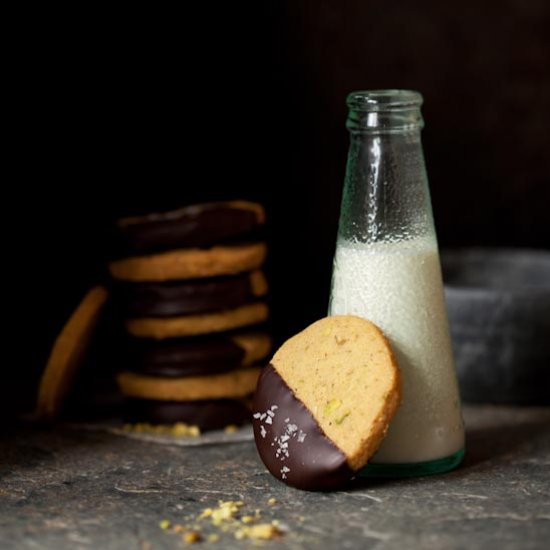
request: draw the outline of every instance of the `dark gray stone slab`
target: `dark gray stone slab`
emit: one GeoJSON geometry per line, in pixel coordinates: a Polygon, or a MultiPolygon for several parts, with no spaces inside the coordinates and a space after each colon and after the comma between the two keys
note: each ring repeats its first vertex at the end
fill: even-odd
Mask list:
{"type": "MultiPolygon", "coordinates": [[[[278,519],[289,530],[281,540],[264,542],[265,547],[339,549],[343,548],[396,549],[546,549],[550,536],[550,408],[519,409],[496,407],[467,408],[468,448],[464,465],[454,472],[442,476],[405,480],[365,481],[350,491],[323,494],[302,492],[282,485],[269,475],[259,461],[252,443],[187,448],[150,444],[112,435],[72,430],[66,428],[48,429],[23,425],[4,435],[0,449],[0,549],[164,549],[185,547],[179,536],[162,531],[158,526],[160,519],[189,524],[206,507],[215,506],[218,500],[244,500],[246,510],[261,509],[265,520],[278,519]],[[269,497],[278,499],[274,507],[266,504],[269,497]]],[[[201,542],[194,547],[253,548],[253,542],[235,540],[232,534],[222,534],[219,543],[201,542]]],[[[203,532],[220,532],[211,526],[203,532]]]]}
{"type": "Polygon", "coordinates": [[[442,266],[446,284],[445,293],[458,379],[463,400],[473,403],[546,406],[550,405],[550,288],[550,252],[541,250],[515,249],[467,248],[460,250],[450,250],[442,252],[442,266]]]}

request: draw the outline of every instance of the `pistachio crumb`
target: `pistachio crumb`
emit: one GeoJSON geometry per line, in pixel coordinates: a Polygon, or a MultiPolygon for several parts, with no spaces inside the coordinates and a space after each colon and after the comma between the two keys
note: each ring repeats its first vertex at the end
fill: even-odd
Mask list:
{"type": "Polygon", "coordinates": [[[268,540],[276,538],[283,534],[281,530],[275,525],[267,523],[244,527],[235,532],[235,539],[241,540],[246,538],[256,540],[268,540]]]}
{"type": "Polygon", "coordinates": [[[208,517],[212,517],[212,523],[215,525],[221,525],[225,521],[227,521],[235,517],[239,510],[244,504],[242,501],[219,501],[218,503],[219,505],[217,509],[212,510],[208,517]]]}
{"type": "Polygon", "coordinates": [[[207,508],[203,510],[199,517],[199,519],[203,519],[211,517],[213,513],[213,509],[211,508],[207,508]]]}
{"type": "Polygon", "coordinates": [[[183,537],[183,541],[188,544],[192,544],[200,541],[202,537],[201,538],[201,534],[197,531],[191,531],[189,532],[184,534],[183,537]]]}
{"type": "Polygon", "coordinates": [[[246,515],[248,516],[243,516],[241,519],[242,523],[243,523],[247,524],[252,522],[256,519],[252,516],[246,515]]]}
{"type": "Polygon", "coordinates": [[[200,436],[200,430],[198,426],[190,425],[180,422],[170,425],[155,425],[147,423],[123,424],[122,431],[126,433],[146,433],[163,435],[167,435],[175,437],[196,437],[200,436]]]}
{"type": "Polygon", "coordinates": [[[350,411],[348,410],[341,416],[336,419],[336,423],[339,425],[350,415],[350,411]]]}
{"type": "Polygon", "coordinates": [[[208,539],[206,539],[210,542],[215,542],[219,541],[220,538],[218,534],[214,533],[208,535],[208,539]]]}
{"type": "Polygon", "coordinates": [[[164,519],[159,522],[159,527],[164,530],[165,530],[169,529],[171,524],[169,520],[168,519],[164,519]]]}
{"type": "Polygon", "coordinates": [[[329,416],[333,414],[342,404],[342,401],[338,399],[332,399],[332,400],[328,402],[326,406],[325,405],[324,414],[325,416],[329,416]]]}
{"type": "Polygon", "coordinates": [[[269,506],[270,505],[273,505],[277,503],[277,501],[275,497],[270,497],[272,498],[269,498],[267,502],[269,506]]]}

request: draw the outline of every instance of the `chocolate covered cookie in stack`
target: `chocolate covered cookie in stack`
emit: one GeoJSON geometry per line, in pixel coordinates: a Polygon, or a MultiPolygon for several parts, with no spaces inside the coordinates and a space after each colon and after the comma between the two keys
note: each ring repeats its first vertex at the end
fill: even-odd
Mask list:
{"type": "Polygon", "coordinates": [[[264,359],[271,351],[271,340],[260,324],[268,319],[268,308],[265,301],[268,286],[261,268],[266,256],[266,245],[258,239],[265,217],[262,205],[244,201],[228,201],[189,206],[175,211],[119,220],[117,227],[121,257],[109,264],[117,296],[124,312],[126,328],[129,335],[129,350],[124,370],[118,374],[119,387],[128,400],[128,419],[153,424],[183,422],[199,426],[202,430],[217,429],[232,424],[241,424],[250,419],[248,401],[254,389],[264,359]]]}

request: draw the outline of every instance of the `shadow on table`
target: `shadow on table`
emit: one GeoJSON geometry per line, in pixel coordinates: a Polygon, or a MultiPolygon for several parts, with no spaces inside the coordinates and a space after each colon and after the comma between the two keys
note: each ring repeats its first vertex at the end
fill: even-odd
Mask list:
{"type": "Polygon", "coordinates": [[[497,423],[489,426],[466,428],[466,454],[460,469],[464,470],[502,457],[506,455],[512,456],[520,454],[523,447],[535,445],[541,438],[550,433],[550,413],[546,411],[539,416],[516,421],[512,424],[508,422],[497,423]]]}
{"type": "Polygon", "coordinates": [[[79,431],[75,429],[66,429],[59,425],[42,423],[26,420],[16,420],[0,434],[0,482],[7,476],[24,472],[27,473],[45,468],[57,461],[60,453],[66,457],[73,452],[78,453],[83,449],[96,451],[104,448],[109,449],[109,439],[105,435],[87,431],[79,431]]]}

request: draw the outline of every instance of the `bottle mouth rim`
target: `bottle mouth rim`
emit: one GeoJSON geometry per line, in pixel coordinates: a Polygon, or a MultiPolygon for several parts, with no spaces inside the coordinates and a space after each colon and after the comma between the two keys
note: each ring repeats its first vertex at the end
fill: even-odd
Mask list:
{"type": "Polygon", "coordinates": [[[419,108],[423,102],[423,96],[418,92],[413,90],[399,89],[381,89],[377,90],[364,90],[351,92],[347,97],[347,104],[350,109],[363,112],[386,111],[391,111],[414,108],[419,108]]]}

